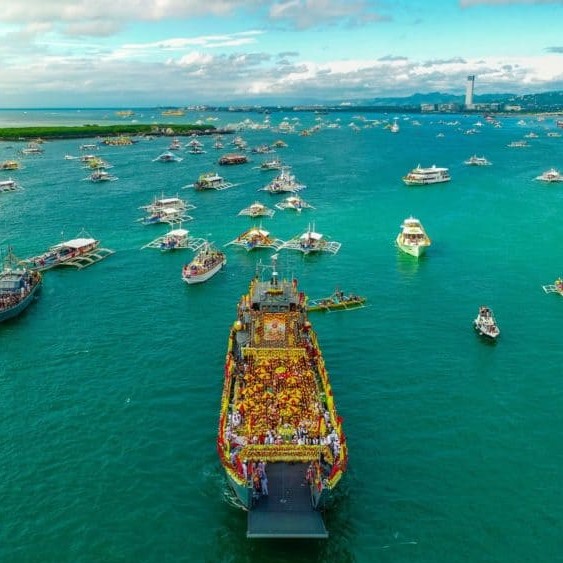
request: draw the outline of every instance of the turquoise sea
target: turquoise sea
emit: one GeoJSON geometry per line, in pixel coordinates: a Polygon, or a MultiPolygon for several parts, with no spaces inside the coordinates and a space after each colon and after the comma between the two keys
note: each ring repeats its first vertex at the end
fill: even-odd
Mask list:
{"type": "MultiPolygon", "coordinates": [[[[98,154],[112,164],[118,181],[98,185],[84,180],[88,173],[77,160],[64,160],[66,154],[79,156],[81,140],[48,141],[42,156],[20,156],[24,142],[0,142],[0,161],[17,157],[23,169],[0,175],[17,179],[25,190],[0,195],[0,245],[26,258],[85,230],[116,253],[91,268],[48,270],[40,297],[22,316],[0,327],[0,561],[13,563],[184,562],[563,562],[563,466],[562,297],[542,290],[562,274],[563,184],[543,184],[533,179],[551,167],[563,169],[563,138],[546,135],[556,130],[554,117],[501,117],[498,129],[476,115],[317,114],[280,112],[269,115],[273,127],[286,120],[297,129],[326,124],[310,137],[264,130],[238,132],[253,147],[282,138],[288,145],[277,153],[307,187],[300,195],[317,208],[300,215],[281,210],[261,225],[282,240],[301,233],[310,225],[343,245],[337,255],[306,256],[281,250],[280,264],[311,298],[328,296],[336,287],[368,297],[369,306],[356,311],[312,314],[348,439],[350,462],[335,506],[325,517],[330,536],[327,541],[247,541],[246,514],[232,505],[214,447],[228,331],[259,259],[267,261],[271,251],[249,252],[229,245],[227,268],[205,284],[189,287],[180,280],[181,267],[193,256],[190,250],[166,253],[140,247],[168,230],[168,225],[141,226],[139,208],[161,194],[184,197],[197,206],[185,228],[222,246],[254,223],[236,213],[257,199],[271,206],[282,197],[258,191],[274,174],[254,169],[265,157],[251,154],[251,164],[219,168],[217,157],[233,147],[218,151],[204,138],[206,155],[183,154],[184,161],[169,165],[152,161],[169,145],[169,139],[143,140],[133,146],[100,148],[98,154]],[[401,222],[411,214],[420,219],[434,242],[422,260],[400,254],[394,244],[401,222]],[[418,164],[450,167],[452,182],[421,188],[405,187],[400,178],[418,164]],[[482,303],[493,308],[502,333],[495,345],[480,339],[471,323],[482,303]],[[203,193],[181,188],[211,170],[239,185],[224,191],[203,193]],[[491,167],[468,167],[462,162],[475,153],[492,161],[491,167]],[[398,135],[370,121],[400,119],[398,135]],[[537,134],[524,149],[506,146],[531,132],[537,134]]],[[[0,111],[0,126],[121,122],[113,110],[0,111]]],[[[173,119],[139,109],[130,120],[192,122],[213,117],[215,126],[265,118],[261,114],[193,112],[173,119]]]]}

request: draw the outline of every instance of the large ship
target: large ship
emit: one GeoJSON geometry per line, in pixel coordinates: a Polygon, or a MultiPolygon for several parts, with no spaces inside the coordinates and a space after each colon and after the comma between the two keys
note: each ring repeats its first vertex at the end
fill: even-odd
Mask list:
{"type": "Polygon", "coordinates": [[[297,281],[280,279],[276,266],[277,256],[273,255],[271,266],[263,266],[251,282],[248,294],[242,296],[237,309],[237,318],[230,331],[227,350],[217,443],[218,454],[237,504],[248,511],[247,538],[327,538],[328,534],[320,512],[329,506],[347,465],[347,446],[342,427],[342,419],[337,413],[329,378],[315,332],[307,317],[306,295],[298,290],[297,281]]]}

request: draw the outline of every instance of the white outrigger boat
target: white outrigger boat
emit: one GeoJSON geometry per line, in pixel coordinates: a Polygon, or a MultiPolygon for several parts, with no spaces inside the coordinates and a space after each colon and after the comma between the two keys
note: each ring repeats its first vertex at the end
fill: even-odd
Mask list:
{"type": "Polygon", "coordinates": [[[165,151],[153,160],[153,162],[179,162],[183,160],[183,158],[176,155],[170,151],[165,151]]]}
{"type": "Polygon", "coordinates": [[[499,336],[500,332],[492,311],[488,306],[480,306],[479,309],[478,314],[474,321],[474,328],[478,331],[480,335],[487,337],[494,340],[499,336]]]}
{"type": "Polygon", "coordinates": [[[173,208],[182,211],[194,210],[196,206],[187,202],[179,197],[166,197],[165,198],[163,194],[160,198],[155,197],[152,203],[142,206],[139,208],[151,213],[167,208],[173,208]]]}
{"type": "Polygon", "coordinates": [[[146,225],[161,223],[166,223],[172,225],[175,223],[179,223],[192,220],[191,216],[186,214],[184,210],[173,207],[164,207],[150,211],[146,217],[139,219],[139,221],[146,225]]]}
{"type": "Polygon", "coordinates": [[[289,167],[282,167],[280,173],[270,182],[259,191],[268,191],[273,194],[282,193],[294,193],[307,187],[296,180],[295,175],[291,174],[289,167]]]}
{"type": "Polygon", "coordinates": [[[34,270],[43,271],[59,266],[71,266],[81,269],[91,265],[101,260],[114,253],[113,250],[99,247],[100,241],[93,238],[79,237],[55,245],[51,247],[43,254],[23,260],[22,264],[34,270]]]}
{"type": "Polygon", "coordinates": [[[341,242],[329,241],[321,234],[317,232],[310,225],[305,233],[296,236],[283,244],[283,245],[280,249],[298,250],[306,254],[317,252],[328,252],[334,254],[338,252],[341,246],[341,242]]]}
{"type": "Polygon", "coordinates": [[[184,187],[192,187],[199,191],[207,190],[218,190],[218,191],[230,188],[235,186],[235,184],[225,181],[223,177],[213,171],[208,173],[204,173],[200,175],[197,181],[190,185],[184,187]]]}
{"type": "Polygon", "coordinates": [[[9,179],[0,181],[0,192],[9,192],[18,191],[22,189],[20,185],[14,180],[10,178],[9,179]]]}
{"type": "Polygon", "coordinates": [[[275,208],[282,210],[291,209],[295,210],[299,213],[304,209],[314,209],[314,207],[296,195],[293,195],[288,197],[282,201],[275,204],[275,208]]]}
{"type": "Polygon", "coordinates": [[[241,210],[237,215],[242,216],[256,217],[263,216],[272,217],[276,212],[263,204],[257,201],[245,208],[241,210]]]}
{"type": "Polygon", "coordinates": [[[219,272],[227,263],[226,255],[221,251],[214,247],[213,243],[204,240],[204,244],[200,248],[193,260],[182,268],[182,280],[188,284],[193,284],[205,282],[219,272]]]}
{"type": "Polygon", "coordinates": [[[471,166],[490,166],[492,163],[489,161],[483,156],[480,157],[476,155],[472,155],[470,158],[465,161],[464,160],[464,164],[471,166]]]}
{"type": "Polygon", "coordinates": [[[420,221],[412,216],[402,221],[401,230],[396,239],[396,243],[400,250],[417,258],[421,256],[425,253],[427,247],[431,246],[431,240],[426,233],[420,221]]]}
{"type": "Polygon", "coordinates": [[[118,177],[111,174],[104,169],[100,168],[100,169],[95,170],[87,177],[82,180],[89,181],[95,183],[106,182],[110,182],[118,180],[118,177]]]}
{"type": "Polygon", "coordinates": [[[267,160],[263,161],[259,167],[255,167],[258,168],[263,171],[276,170],[281,170],[283,166],[283,164],[280,158],[278,157],[274,157],[274,158],[267,160]]]}
{"type": "Polygon", "coordinates": [[[273,248],[276,250],[280,249],[284,244],[284,240],[273,238],[268,231],[264,230],[260,224],[260,227],[253,227],[245,231],[235,239],[227,243],[225,246],[231,245],[235,245],[243,247],[248,251],[258,248],[273,248]]]}
{"type": "Polygon", "coordinates": [[[204,238],[189,237],[189,231],[180,227],[180,228],[173,229],[142,247],[142,249],[147,248],[151,248],[158,249],[164,252],[173,250],[184,249],[199,250],[206,242],[204,238]]]}

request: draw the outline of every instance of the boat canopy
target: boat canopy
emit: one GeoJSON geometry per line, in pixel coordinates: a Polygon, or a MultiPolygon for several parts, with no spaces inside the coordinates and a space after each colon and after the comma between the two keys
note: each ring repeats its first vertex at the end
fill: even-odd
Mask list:
{"type": "Polygon", "coordinates": [[[304,239],[308,239],[321,240],[323,237],[323,235],[319,233],[311,231],[309,231],[305,233],[299,238],[306,240],[304,239]]]}
{"type": "Polygon", "coordinates": [[[172,230],[167,233],[167,236],[178,236],[176,237],[186,236],[188,233],[188,231],[184,229],[174,229],[176,230],[172,230]]]}
{"type": "Polygon", "coordinates": [[[96,239],[90,238],[78,238],[76,239],[72,239],[61,244],[56,246],[62,247],[66,247],[74,249],[80,249],[84,247],[89,246],[98,242],[96,239]]]}

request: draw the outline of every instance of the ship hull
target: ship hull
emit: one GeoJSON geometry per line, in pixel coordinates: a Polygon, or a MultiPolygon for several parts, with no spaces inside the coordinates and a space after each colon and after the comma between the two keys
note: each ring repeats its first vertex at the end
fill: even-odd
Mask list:
{"type": "Polygon", "coordinates": [[[193,284],[202,283],[208,280],[220,271],[226,264],[226,258],[225,258],[209,270],[201,274],[197,275],[187,275],[182,278],[188,284],[193,284]]]}
{"type": "Polygon", "coordinates": [[[8,320],[18,316],[24,312],[34,300],[36,294],[39,290],[41,284],[37,283],[30,292],[24,299],[14,306],[4,310],[0,310],[0,323],[8,320]]]}
{"type": "Polygon", "coordinates": [[[414,257],[418,258],[424,255],[426,251],[427,246],[421,245],[409,245],[405,244],[398,238],[396,242],[399,249],[403,252],[414,257]]]}

